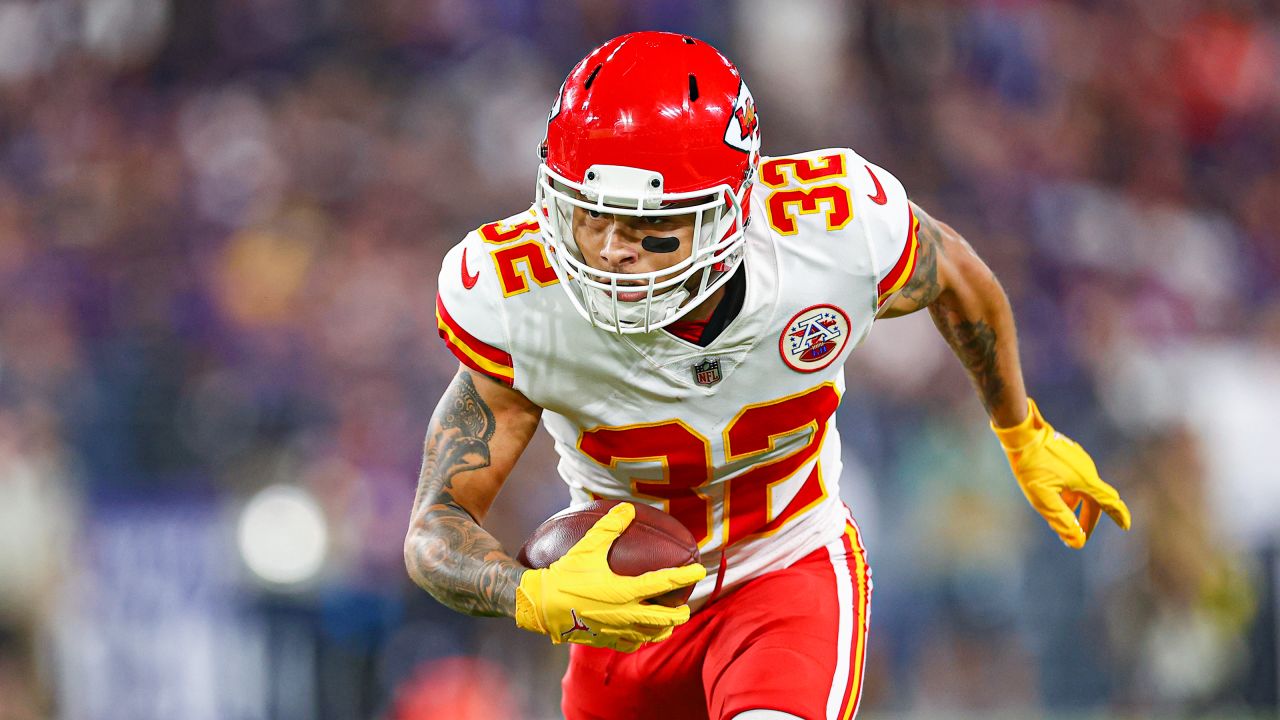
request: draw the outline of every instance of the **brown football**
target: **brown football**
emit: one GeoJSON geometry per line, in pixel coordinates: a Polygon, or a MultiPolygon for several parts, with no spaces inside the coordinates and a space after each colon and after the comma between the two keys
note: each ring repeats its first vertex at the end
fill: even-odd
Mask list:
{"type": "MultiPolygon", "coordinates": [[[[612,570],[619,575],[635,576],[649,571],[698,563],[700,556],[698,546],[691,533],[671,515],[646,505],[633,503],[636,509],[635,518],[612,545],[608,554],[608,561],[612,570]]],[[[564,554],[585,535],[588,530],[620,500],[598,500],[587,504],[573,507],[556,514],[537,527],[519,551],[517,561],[530,568],[545,568],[564,554]]],[[[693,592],[692,585],[652,598],[650,602],[672,607],[684,604],[693,592]]]]}

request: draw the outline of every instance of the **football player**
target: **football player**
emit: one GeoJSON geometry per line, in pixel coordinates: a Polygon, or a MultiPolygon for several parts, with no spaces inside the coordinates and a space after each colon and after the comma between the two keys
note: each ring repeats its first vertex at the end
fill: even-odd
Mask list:
{"type": "Polygon", "coordinates": [[[698,38],[644,31],[615,38],[585,56],[565,80],[551,106],[532,208],[469,233],[444,259],[436,307],[440,335],[462,364],[432,417],[405,553],[410,576],[445,605],[468,614],[511,616],[519,627],[573,644],[562,705],[568,720],[643,718],[850,718],[859,703],[872,582],[857,524],[837,496],[842,454],[833,416],[845,387],[841,367],[875,321],[927,309],[971,377],[1023,492],[1065,544],[1080,548],[1103,512],[1127,529],[1130,513],[1081,447],[1054,430],[1025,392],[1010,304],[995,277],[964,239],[909,200],[897,178],[845,147],[761,158],[760,123],[752,96],[732,62],[698,38]],[[681,521],[700,543],[702,563],[631,577],[613,575],[604,556],[633,517],[633,506],[620,503],[562,558],[544,570],[522,568],[480,524],[541,419],[554,439],[561,473],[575,502],[615,497],[658,506],[681,521]],[[651,596],[696,583],[690,602],[676,609],[643,602],[651,596]]]}

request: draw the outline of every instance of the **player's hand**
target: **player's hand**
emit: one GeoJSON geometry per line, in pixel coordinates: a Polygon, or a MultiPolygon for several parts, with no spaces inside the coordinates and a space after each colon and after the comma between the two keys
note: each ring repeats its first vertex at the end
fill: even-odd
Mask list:
{"type": "Polygon", "coordinates": [[[643,603],[645,599],[696,583],[705,577],[705,568],[699,564],[653,571],[634,577],[614,574],[606,558],[613,542],[633,520],[636,509],[629,503],[619,503],[605,515],[562,557],[546,568],[529,570],[524,573],[516,593],[516,622],[519,627],[548,635],[554,643],[573,642],[631,652],[646,642],[658,642],[670,636],[674,628],[690,619],[690,610],[687,604],[675,608],[643,603]]]}
{"type": "Polygon", "coordinates": [[[1091,534],[1102,512],[1106,512],[1120,528],[1127,531],[1130,526],[1130,512],[1114,488],[1102,480],[1092,459],[1080,445],[1055,430],[1041,415],[1034,401],[1028,399],[1029,415],[1021,424],[1010,428],[1001,428],[991,425],[1007,455],[1014,475],[1030,503],[1045,519],[1066,545],[1075,549],[1081,548],[1091,534]]]}

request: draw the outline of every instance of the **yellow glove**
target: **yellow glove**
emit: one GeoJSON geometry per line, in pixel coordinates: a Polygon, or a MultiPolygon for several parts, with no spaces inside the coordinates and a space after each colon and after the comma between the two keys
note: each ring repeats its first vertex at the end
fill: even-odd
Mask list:
{"type": "Polygon", "coordinates": [[[1029,502],[1045,519],[1066,545],[1077,550],[1083,546],[1095,527],[1102,511],[1106,512],[1120,528],[1128,530],[1130,526],[1130,512],[1114,488],[1101,479],[1094,462],[1081,446],[1055,430],[1041,415],[1034,401],[1028,398],[1029,412],[1027,419],[1015,427],[1004,428],[991,425],[1007,455],[1013,472],[1029,502]]]}
{"type": "Polygon", "coordinates": [[[554,643],[571,642],[632,652],[646,642],[658,642],[670,636],[675,627],[689,620],[690,610],[687,604],[672,608],[640,601],[701,581],[707,573],[700,564],[657,570],[633,577],[614,574],[608,564],[607,555],[613,542],[634,519],[635,507],[625,502],[615,506],[592,527],[567,553],[548,567],[525,571],[516,592],[516,624],[521,628],[548,635],[554,643]]]}

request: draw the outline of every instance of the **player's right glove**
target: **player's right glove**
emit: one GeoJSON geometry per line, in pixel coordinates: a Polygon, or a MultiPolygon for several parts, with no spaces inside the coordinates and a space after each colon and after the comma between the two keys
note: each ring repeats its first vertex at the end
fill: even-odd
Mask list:
{"type": "Polygon", "coordinates": [[[604,516],[563,556],[544,569],[532,569],[523,573],[516,595],[516,624],[522,628],[548,635],[554,643],[571,642],[632,652],[646,642],[658,642],[670,636],[675,627],[687,621],[691,615],[688,604],[672,608],[640,601],[698,582],[706,576],[705,567],[697,564],[648,572],[634,577],[615,574],[609,566],[607,556],[613,542],[633,520],[636,509],[629,503],[619,503],[604,516]]]}
{"type": "Polygon", "coordinates": [[[990,424],[1005,451],[1014,475],[1031,505],[1041,514],[1064,543],[1075,549],[1081,548],[1091,534],[1102,512],[1107,513],[1119,527],[1127,531],[1130,526],[1130,512],[1115,489],[1100,478],[1095,463],[1081,446],[1055,430],[1041,415],[1034,401],[1028,398],[1028,417],[1016,427],[1003,428],[990,424]]]}

